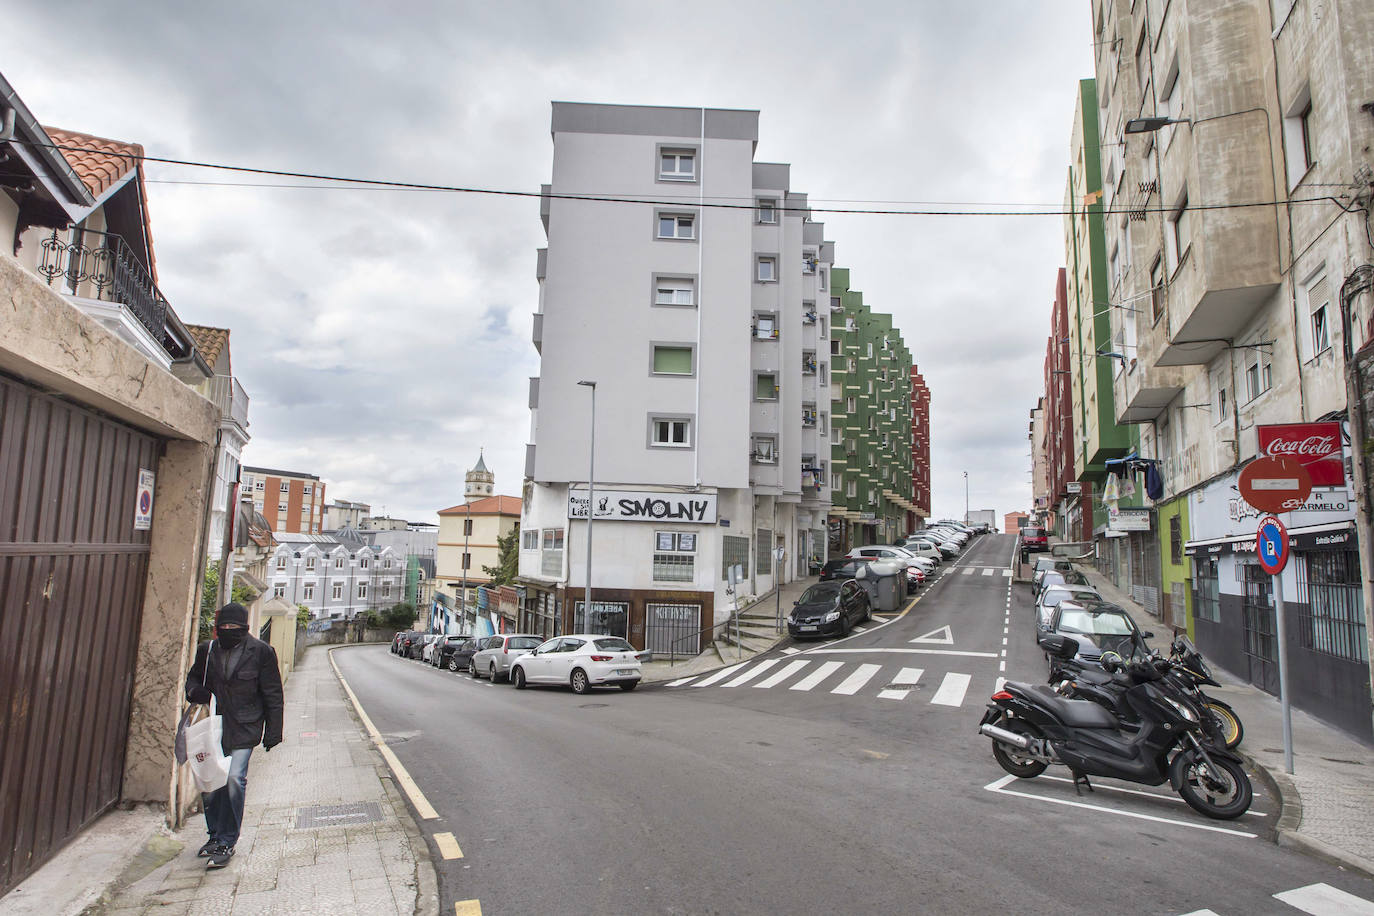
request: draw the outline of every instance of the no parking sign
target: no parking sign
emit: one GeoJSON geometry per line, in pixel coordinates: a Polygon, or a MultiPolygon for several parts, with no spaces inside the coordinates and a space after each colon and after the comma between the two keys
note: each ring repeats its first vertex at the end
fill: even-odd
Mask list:
{"type": "Polygon", "coordinates": [[[134,530],[147,530],[151,528],[153,506],[155,477],[154,472],[140,467],[138,474],[138,483],[136,492],[134,526],[134,530]]]}
{"type": "Polygon", "coordinates": [[[1289,552],[1288,534],[1282,522],[1273,516],[1266,516],[1261,520],[1257,531],[1256,552],[1259,564],[1268,574],[1277,575],[1285,567],[1289,552]]]}

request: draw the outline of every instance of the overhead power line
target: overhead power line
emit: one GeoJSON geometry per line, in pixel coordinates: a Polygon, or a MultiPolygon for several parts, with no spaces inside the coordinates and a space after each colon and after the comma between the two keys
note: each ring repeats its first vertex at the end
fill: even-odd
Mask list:
{"type": "MultiPolygon", "coordinates": [[[[135,161],[312,181],[334,183],[335,189],[352,188],[388,189],[429,192],[677,207],[689,206],[694,209],[756,210],[756,202],[736,203],[599,194],[553,193],[356,177],[245,166],[135,154],[104,149],[52,143],[43,144],[14,137],[10,141],[67,152],[90,153],[135,161]]],[[[813,214],[900,216],[985,216],[1008,217],[1035,216],[1076,216],[1085,214],[1087,208],[1075,210],[1054,209],[1016,210],[956,209],[952,206],[932,205],[928,207],[896,209],[816,207],[788,207],[776,205],[774,211],[813,214]]],[[[1286,204],[1329,202],[1345,208],[1336,197],[1323,197],[1189,206],[1190,211],[1219,210],[1282,206],[1286,204]]],[[[1103,216],[1148,212],[1174,213],[1174,207],[1147,208],[1129,206],[1122,209],[1102,209],[1103,216]]],[[[293,188],[316,187],[308,185],[255,184],[207,182],[243,187],[293,188]]]]}

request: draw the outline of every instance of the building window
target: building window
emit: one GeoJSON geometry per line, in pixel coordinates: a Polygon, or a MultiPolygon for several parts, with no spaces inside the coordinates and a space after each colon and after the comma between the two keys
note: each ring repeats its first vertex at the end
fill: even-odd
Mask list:
{"type": "Polygon", "coordinates": [[[808,275],[815,274],[818,264],[816,252],[807,250],[803,252],[803,274],[808,275]]]}
{"type": "Polygon", "coordinates": [[[252,486],[254,490],[259,491],[264,490],[264,481],[260,479],[254,480],[252,486]]]}
{"type": "Polygon", "coordinates": [[[771,312],[754,313],[754,337],[758,339],[777,339],[779,335],[777,315],[771,312]]]}
{"type": "Polygon", "coordinates": [[[303,584],[302,591],[302,599],[305,601],[313,601],[315,596],[315,583],[308,583],[303,584]]]}
{"type": "Polygon", "coordinates": [[[690,448],[692,444],[691,439],[691,418],[679,417],[650,417],[650,447],[690,448]]]}
{"type": "Polygon", "coordinates": [[[288,504],[285,502],[278,502],[278,513],[284,513],[288,511],[288,504]]]}
{"type": "Polygon", "coordinates": [[[757,200],[757,214],[758,222],[764,224],[775,224],[777,221],[777,200],[770,198],[761,198],[757,200]]]}
{"type": "Polygon", "coordinates": [[[286,583],[282,582],[276,582],[273,586],[273,597],[278,598],[284,598],[286,589],[286,583]]]}
{"type": "Polygon", "coordinates": [[[1299,624],[1301,645],[1305,648],[1354,662],[1366,663],[1368,658],[1365,621],[1361,598],[1360,566],[1357,553],[1353,550],[1298,553],[1298,601],[1300,608],[1299,624]]]}
{"type": "Polygon", "coordinates": [[[1196,618],[1216,622],[1220,621],[1217,560],[1213,558],[1194,557],[1193,561],[1194,571],[1194,614],[1196,618]]]}
{"type": "Polygon", "coordinates": [[[1168,218],[1168,228],[1166,234],[1166,253],[1168,257],[1168,268],[1171,275],[1176,270],[1186,255],[1191,239],[1190,214],[1188,208],[1188,196],[1185,190],[1178,203],[1168,218]]]}
{"type": "Polygon", "coordinates": [[[1268,390],[1271,385],[1271,355],[1262,351],[1264,333],[1257,336],[1256,342],[1245,348],[1247,400],[1253,400],[1268,390]]]}
{"type": "Polygon", "coordinates": [[[383,584],[382,589],[382,597],[385,599],[391,597],[392,586],[389,582],[383,584]]]}
{"type": "Polygon", "coordinates": [[[336,601],[343,599],[343,582],[336,582],[332,584],[332,599],[336,601]]]}
{"type": "Polygon", "coordinates": [[[279,571],[284,571],[287,567],[287,558],[284,554],[278,556],[276,560],[276,569],[279,571]]]}
{"type": "Polygon", "coordinates": [[[775,464],[777,460],[776,449],[776,437],[770,436],[753,436],[752,441],[752,447],[751,458],[754,463],[763,464],[775,464]]]}
{"type": "Polygon", "coordinates": [[[527,530],[521,532],[522,550],[536,550],[539,546],[539,536],[537,530],[527,530]]]}
{"type": "Polygon", "coordinates": [[[1165,299],[1164,272],[1162,258],[1156,257],[1150,269],[1152,323],[1157,323],[1164,313],[1166,300],[1165,299]]]}
{"type": "Polygon", "coordinates": [[[658,276],[655,281],[654,305],[663,306],[675,306],[692,307],[696,305],[695,288],[695,280],[690,278],[658,276]]]}
{"type": "Polygon", "coordinates": [[[853,414],[857,408],[857,397],[852,395],[846,397],[846,414],[853,414]]]}
{"type": "Polygon", "coordinates": [[[1304,87],[1288,110],[1283,122],[1288,182],[1290,190],[1296,186],[1316,163],[1313,130],[1313,108],[1310,87],[1304,87]]]}
{"type": "Polygon", "coordinates": [[[755,558],[756,568],[761,575],[770,574],[773,570],[772,550],[773,531],[766,529],[757,529],[755,543],[755,558]]]}
{"type": "Polygon", "coordinates": [[[779,392],[776,375],[772,373],[755,373],[755,400],[777,400],[779,392]]]}
{"type": "Polygon", "coordinates": [[[1170,560],[1173,565],[1182,565],[1184,561],[1183,539],[1181,529],[1181,516],[1175,515],[1170,517],[1169,524],[1169,538],[1170,560]]]}
{"type": "Polygon", "coordinates": [[[1304,291],[1308,316],[1307,326],[1304,330],[1304,339],[1299,342],[1303,347],[1305,360],[1319,356],[1331,347],[1329,321],[1331,310],[1330,284],[1324,269],[1305,284],[1304,291]]]}
{"type": "Polygon", "coordinates": [[[563,565],[564,531],[561,527],[553,529],[543,529],[542,536],[541,574],[547,576],[557,576],[561,574],[563,565]]]}
{"type": "Polygon", "coordinates": [[[303,494],[307,495],[311,495],[313,492],[313,486],[307,483],[303,485],[303,494]]]}
{"type": "Polygon", "coordinates": [[[368,582],[359,582],[357,585],[357,598],[360,600],[365,600],[368,595],[368,582]]]}
{"type": "MultiPolygon", "coordinates": [[[[1162,115],[1171,120],[1182,120],[1182,89],[1179,83],[1180,69],[1176,52],[1162,83],[1161,101],[1164,109],[1162,115]]],[[[1171,144],[1176,129],[1175,125],[1167,125],[1161,129],[1164,148],[1167,150],[1171,144]]]]}
{"type": "Polygon", "coordinates": [[[306,557],[305,567],[307,571],[314,571],[316,568],[316,559],[314,556],[306,557]]]}
{"type": "Polygon", "coordinates": [[[758,257],[756,264],[756,279],[760,282],[775,282],[777,279],[777,258],[771,257],[758,257]]]}
{"type": "Polygon", "coordinates": [[[344,564],[344,556],[336,556],[334,562],[334,566],[337,570],[343,568],[344,564]]]}
{"type": "Polygon", "coordinates": [[[693,348],[689,346],[656,344],[651,347],[651,374],[658,375],[692,376],[694,372],[693,348]]]}
{"type": "Polygon", "coordinates": [[[365,556],[360,558],[360,562],[359,565],[361,569],[368,569],[370,560],[365,556]]]}
{"type": "Polygon", "coordinates": [[[1217,390],[1217,410],[1218,414],[1217,423],[1227,419],[1229,415],[1228,393],[1226,387],[1218,385],[1217,390]]]}
{"type": "Polygon", "coordinates": [[[659,213],[658,218],[657,238],[664,239],[693,240],[697,237],[695,231],[695,218],[694,214],[670,213],[659,213]]]}
{"type": "Polygon", "coordinates": [[[289,492],[289,481],[281,481],[279,486],[280,492],[289,492]]]}
{"type": "Polygon", "coordinates": [[[741,566],[741,576],[746,578],[750,575],[749,556],[749,539],[745,536],[726,535],[721,537],[722,549],[722,570],[721,577],[722,581],[729,581],[729,569],[733,566],[741,566]]]}
{"type": "Polygon", "coordinates": [[[690,181],[695,180],[695,150],[664,148],[660,150],[659,178],[665,180],[690,181]]]}
{"type": "Polygon", "coordinates": [[[652,560],[652,573],[654,581],[683,582],[691,582],[694,578],[694,556],[697,534],[692,532],[657,531],[655,535],[655,550],[652,560]]]}

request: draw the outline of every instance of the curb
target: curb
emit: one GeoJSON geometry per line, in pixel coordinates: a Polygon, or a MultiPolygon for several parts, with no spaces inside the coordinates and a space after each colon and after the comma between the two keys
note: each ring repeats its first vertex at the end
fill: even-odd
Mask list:
{"type": "Polygon", "coordinates": [[[1282,847],[1295,849],[1328,862],[1357,872],[1366,877],[1374,878],[1374,862],[1318,839],[1304,835],[1299,832],[1303,811],[1301,796],[1288,773],[1272,770],[1260,764],[1248,755],[1243,755],[1253,768],[1263,776],[1269,788],[1280,800],[1281,810],[1275,829],[1274,843],[1282,847]]]}
{"type": "MultiPolygon", "coordinates": [[[[406,801],[396,786],[394,776],[380,756],[358,718],[357,711],[351,702],[344,704],[355,721],[378,770],[378,777],[404,831],[416,863],[416,906],[414,912],[420,916],[438,916],[438,899],[437,875],[427,843],[406,801]]],[[[329,647],[327,653],[331,658],[330,668],[335,673],[336,683],[342,690],[344,686],[337,668],[332,662],[332,654],[336,649],[364,645],[375,645],[381,643],[362,643],[329,647]]]]}

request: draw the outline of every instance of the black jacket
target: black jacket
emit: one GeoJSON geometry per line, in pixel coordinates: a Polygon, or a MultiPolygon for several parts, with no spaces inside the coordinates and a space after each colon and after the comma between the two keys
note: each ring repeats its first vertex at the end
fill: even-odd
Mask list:
{"type": "Polygon", "coordinates": [[[270,747],[281,742],[283,730],[284,698],[276,653],[271,645],[249,635],[242,645],[236,666],[230,672],[223,671],[227,655],[216,641],[207,641],[197,648],[195,659],[186,679],[185,688],[188,701],[191,688],[206,685],[215,696],[218,711],[223,717],[222,747],[226,753],[236,749],[251,748],[261,743],[270,747]],[[207,671],[207,654],[211,657],[207,671]]]}

